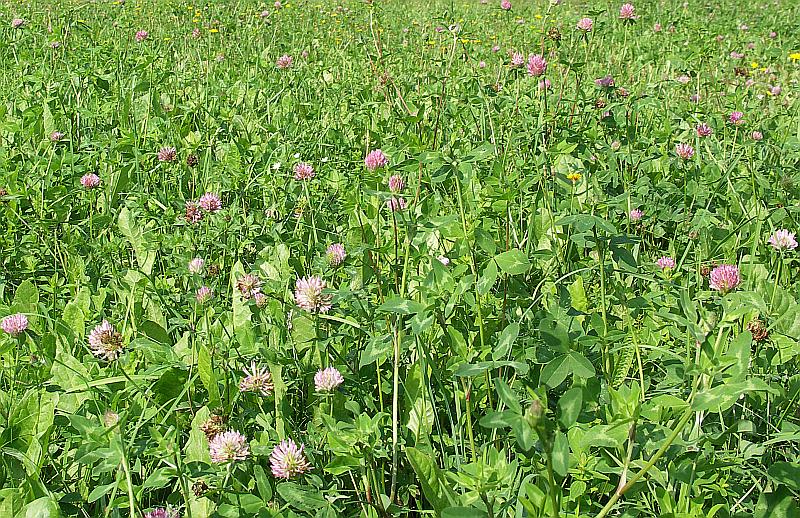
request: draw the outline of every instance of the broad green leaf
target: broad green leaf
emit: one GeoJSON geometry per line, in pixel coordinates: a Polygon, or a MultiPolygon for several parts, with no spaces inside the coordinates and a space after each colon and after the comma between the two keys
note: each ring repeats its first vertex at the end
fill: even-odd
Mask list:
{"type": "Polygon", "coordinates": [[[528,271],[530,267],[530,262],[526,254],[520,250],[516,249],[513,249],[494,256],[494,260],[500,269],[507,274],[514,275],[522,274],[528,271]]]}
{"type": "Polygon", "coordinates": [[[432,456],[413,447],[407,447],[406,452],[407,458],[417,476],[419,482],[423,493],[428,501],[437,513],[441,513],[445,509],[452,506],[458,502],[458,498],[451,488],[447,485],[447,481],[434,461],[432,456]]]}
{"type": "Polygon", "coordinates": [[[577,386],[566,391],[561,397],[558,402],[559,417],[559,421],[565,429],[569,429],[576,422],[581,410],[583,399],[583,390],[577,386]]]}
{"type": "Polygon", "coordinates": [[[199,344],[198,363],[198,373],[202,383],[206,388],[209,394],[209,407],[214,408],[220,407],[221,403],[218,384],[212,365],[212,359],[207,347],[203,344],[199,344]]]}
{"type": "Polygon", "coordinates": [[[378,307],[378,311],[383,312],[387,312],[407,315],[421,312],[425,309],[425,305],[418,302],[398,297],[394,297],[386,300],[382,305],[378,307]]]}
{"type": "Polygon", "coordinates": [[[492,358],[495,360],[499,360],[507,357],[515,340],[516,340],[519,334],[520,328],[519,324],[515,323],[511,323],[502,331],[499,337],[497,345],[492,352],[492,358]]]}

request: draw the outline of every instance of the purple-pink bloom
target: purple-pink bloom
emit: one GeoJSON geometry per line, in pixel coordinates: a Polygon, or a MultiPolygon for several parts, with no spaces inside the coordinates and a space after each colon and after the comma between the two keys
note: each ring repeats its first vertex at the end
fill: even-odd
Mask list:
{"type": "Polygon", "coordinates": [[[723,264],[713,269],[710,274],[709,279],[709,284],[711,288],[723,294],[725,294],[734,289],[741,283],[738,266],[723,264]]]}
{"type": "Polygon", "coordinates": [[[771,246],[777,250],[793,250],[797,248],[798,244],[795,238],[795,234],[785,229],[781,229],[775,231],[771,236],[768,241],[771,246]]]}
{"type": "Polygon", "coordinates": [[[595,82],[596,86],[606,88],[614,87],[615,83],[614,79],[611,75],[607,75],[603,77],[596,79],[595,82]]]}
{"type": "Polygon", "coordinates": [[[180,515],[178,511],[173,509],[157,508],[145,514],[144,513],[143,518],[180,518],[180,515]]]}
{"type": "Polygon", "coordinates": [[[756,141],[760,141],[763,139],[763,135],[762,132],[755,130],[757,131],[753,131],[751,135],[752,139],[756,141]]]}
{"type": "Polygon", "coordinates": [[[201,274],[205,265],[205,261],[201,258],[198,257],[191,260],[188,264],[188,269],[190,273],[195,274],[201,274]]]}
{"type": "Polygon", "coordinates": [[[710,136],[713,132],[712,128],[706,124],[704,123],[700,123],[696,128],[696,132],[699,137],[705,137],[710,136]]]}
{"type": "Polygon", "coordinates": [[[208,192],[202,195],[199,199],[197,203],[202,209],[208,212],[217,212],[222,209],[222,204],[220,199],[217,194],[208,192]]]}
{"type": "Polygon", "coordinates": [[[366,156],[364,161],[366,168],[370,171],[374,171],[379,168],[384,167],[388,165],[388,159],[381,149],[376,149],[369,152],[366,156]]]}
{"type": "Polygon", "coordinates": [[[196,224],[200,222],[203,218],[203,214],[199,207],[198,207],[196,203],[190,201],[186,202],[185,213],[185,218],[188,223],[196,224]]]}
{"type": "Polygon", "coordinates": [[[149,34],[146,30],[140,30],[135,33],[135,41],[137,42],[141,42],[148,38],[149,34]]]}
{"type": "Polygon", "coordinates": [[[11,22],[11,26],[15,29],[20,28],[25,24],[25,20],[20,18],[13,18],[11,22]]]}
{"type": "Polygon", "coordinates": [[[0,325],[5,333],[15,337],[24,332],[28,327],[29,323],[27,318],[24,314],[18,313],[4,317],[0,323],[0,325]]]}
{"type": "Polygon", "coordinates": [[[177,155],[177,151],[175,147],[162,147],[157,154],[157,159],[161,162],[172,162],[176,159],[177,155]]]}
{"type": "Polygon", "coordinates": [[[481,60],[478,64],[479,68],[485,68],[487,66],[485,61],[481,60]]]}
{"type": "Polygon", "coordinates": [[[689,160],[693,157],[695,152],[693,147],[691,145],[684,143],[678,143],[675,148],[676,154],[681,158],[685,160],[689,160]]]}
{"type": "Polygon", "coordinates": [[[629,3],[625,3],[620,7],[619,14],[619,18],[625,20],[635,20],[639,17],[635,13],[635,7],[629,3]]]}
{"type": "Polygon", "coordinates": [[[248,300],[261,292],[261,281],[257,276],[250,274],[246,274],[237,280],[236,286],[244,299],[248,300]]]}
{"type": "Polygon", "coordinates": [[[636,222],[640,221],[642,218],[644,214],[640,209],[632,209],[629,213],[629,217],[631,221],[636,222]]]}
{"type": "Polygon", "coordinates": [[[213,290],[206,286],[201,286],[196,292],[195,296],[198,303],[202,305],[210,301],[213,296],[213,290]]]}
{"type": "Polygon", "coordinates": [[[326,369],[320,370],[314,375],[315,390],[318,392],[331,392],[344,382],[344,379],[340,372],[334,367],[327,367],[326,369]]]}
{"type": "Polygon", "coordinates": [[[736,125],[740,125],[744,123],[744,118],[743,120],[744,115],[742,112],[738,111],[734,111],[729,115],[729,120],[732,124],[736,125]]]}
{"type": "Polygon", "coordinates": [[[64,138],[64,133],[56,130],[51,133],[49,137],[52,142],[57,142],[64,138]]]}
{"type": "Polygon", "coordinates": [[[660,33],[662,30],[662,25],[659,23],[655,23],[653,27],[653,31],[656,33],[660,33]]]}
{"type": "Polygon", "coordinates": [[[515,68],[522,66],[525,61],[524,55],[520,52],[515,51],[511,53],[511,60],[510,67],[515,68]]]}
{"type": "Polygon", "coordinates": [[[329,262],[332,266],[338,266],[344,261],[347,256],[346,251],[343,245],[339,243],[334,243],[329,245],[326,251],[326,255],[329,262]]]}
{"type": "Polygon", "coordinates": [[[245,377],[239,382],[239,388],[241,392],[257,392],[262,396],[268,396],[274,391],[274,385],[272,376],[267,367],[261,367],[253,360],[248,368],[244,369],[245,377]]]}
{"type": "Polygon", "coordinates": [[[394,193],[399,193],[403,191],[405,187],[405,182],[401,175],[392,175],[388,181],[388,186],[390,191],[394,193]]]}
{"type": "Polygon", "coordinates": [[[232,430],[216,434],[209,442],[209,451],[212,462],[220,464],[235,461],[241,461],[246,460],[250,453],[247,438],[237,431],[232,430]]]}
{"type": "Polygon", "coordinates": [[[291,439],[287,439],[278,444],[273,450],[270,456],[270,465],[272,473],[276,478],[288,479],[300,475],[312,469],[304,454],[304,444],[299,446],[291,439]]]}
{"type": "Polygon", "coordinates": [[[593,19],[586,17],[580,19],[577,23],[576,28],[583,31],[588,32],[592,31],[593,27],[593,19]]]}
{"type": "Polygon", "coordinates": [[[96,188],[100,185],[101,181],[100,177],[93,173],[89,173],[84,175],[80,178],[80,182],[83,187],[88,190],[96,188]]]}
{"type": "Polygon", "coordinates": [[[510,1],[508,0],[502,0],[500,4],[501,9],[506,10],[510,10],[512,7],[512,5],[510,1]]]}
{"type": "Polygon", "coordinates": [[[740,59],[744,57],[744,54],[736,51],[732,51],[729,56],[733,59],[740,59]]]}
{"type": "Polygon", "coordinates": [[[780,86],[772,86],[769,91],[771,95],[776,96],[781,94],[782,90],[780,86]]]}
{"type": "Polygon", "coordinates": [[[539,81],[538,86],[539,90],[549,90],[551,87],[551,83],[549,79],[545,78],[544,79],[539,81]]]}
{"type": "Polygon", "coordinates": [[[277,68],[282,69],[287,69],[293,66],[293,58],[288,55],[282,55],[277,59],[276,64],[277,68]]]}
{"type": "Polygon", "coordinates": [[[500,48],[500,47],[496,45],[491,48],[491,50],[494,54],[495,53],[499,52],[500,48]]]}
{"type": "Polygon", "coordinates": [[[404,198],[400,197],[391,197],[387,202],[387,206],[389,207],[390,211],[395,212],[403,210],[407,207],[407,203],[404,198]]]}
{"type": "Polygon", "coordinates": [[[106,320],[103,320],[102,323],[94,328],[89,335],[88,340],[89,346],[93,354],[99,358],[107,361],[111,361],[117,359],[121,353],[124,346],[123,336],[106,320]]]}
{"type": "Polygon", "coordinates": [[[313,167],[309,164],[301,162],[294,166],[293,171],[295,180],[300,181],[308,180],[314,178],[315,174],[313,167]]]}
{"type": "Polygon", "coordinates": [[[662,270],[674,269],[676,266],[675,260],[673,258],[666,256],[662,256],[656,261],[656,265],[662,270]]]}
{"type": "Polygon", "coordinates": [[[296,304],[302,309],[311,312],[327,313],[331,308],[332,295],[323,293],[327,286],[326,282],[319,276],[309,276],[297,279],[295,287],[294,296],[296,304]]]}
{"type": "Polygon", "coordinates": [[[540,76],[546,71],[547,67],[547,63],[543,56],[537,54],[535,55],[529,55],[528,61],[527,68],[529,75],[536,77],[540,76]]]}

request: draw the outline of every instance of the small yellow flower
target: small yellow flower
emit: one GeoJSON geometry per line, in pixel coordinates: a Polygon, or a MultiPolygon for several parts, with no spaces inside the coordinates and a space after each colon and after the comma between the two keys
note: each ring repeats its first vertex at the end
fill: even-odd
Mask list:
{"type": "Polygon", "coordinates": [[[574,184],[575,184],[582,178],[582,174],[577,172],[571,172],[566,175],[566,178],[572,182],[574,184]]]}
{"type": "Polygon", "coordinates": [[[752,62],[751,64],[751,68],[755,69],[759,67],[759,64],[756,62],[752,62]]]}
{"type": "Polygon", "coordinates": [[[542,15],[538,14],[536,14],[535,17],[537,19],[542,19],[543,17],[542,15]]]}
{"type": "Polygon", "coordinates": [[[789,54],[789,58],[793,60],[800,60],[800,52],[796,52],[789,54]]]}
{"type": "Polygon", "coordinates": [[[213,33],[217,33],[220,31],[216,28],[213,28],[208,32],[213,33]]]}

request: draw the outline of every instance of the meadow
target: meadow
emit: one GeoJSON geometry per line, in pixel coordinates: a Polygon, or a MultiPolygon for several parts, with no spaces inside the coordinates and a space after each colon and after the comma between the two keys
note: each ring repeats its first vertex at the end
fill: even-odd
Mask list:
{"type": "Polygon", "coordinates": [[[628,4],[599,0],[289,0],[280,2],[160,0],[0,0],[0,494],[0,518],[416,517],[473,518],[562,517],[773,518],[800,517],[800,277],[796,234],[800,217],[800,3],[789,0],[653,0],[628,4]]]}

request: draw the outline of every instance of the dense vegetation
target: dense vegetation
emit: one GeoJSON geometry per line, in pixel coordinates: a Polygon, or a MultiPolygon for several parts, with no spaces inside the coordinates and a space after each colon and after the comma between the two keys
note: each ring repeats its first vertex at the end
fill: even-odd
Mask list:
{"type": "Polygon", "coordinates": [[[673,1],[620,5],[597,1],[420,0],[236,2],[2,0],[0,9],[0,218],[0,517],[274,517],[311,516],[575,517],[778,518],[800,515],[800,375],[800,282],[795,235],[800,215],[800,59],[799,2],[673,1]]]}

